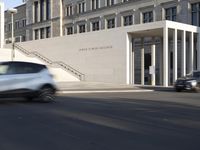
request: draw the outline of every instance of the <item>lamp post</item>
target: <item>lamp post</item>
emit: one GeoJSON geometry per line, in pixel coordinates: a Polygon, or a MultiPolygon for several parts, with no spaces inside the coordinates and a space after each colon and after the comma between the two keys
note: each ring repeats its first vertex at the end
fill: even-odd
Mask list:
{"type": "Polygon", "coordinates": [[[14,14],[18,13],[17,12],[17,9],[11,8],[13,9],[8,9],[8,11],[11,15],[11,24],[12,28],[11,33],[12,47],[11,58],[12,62],[15,56],[14,49],[14,41],[15,43],[14,38],[14,14]]]}

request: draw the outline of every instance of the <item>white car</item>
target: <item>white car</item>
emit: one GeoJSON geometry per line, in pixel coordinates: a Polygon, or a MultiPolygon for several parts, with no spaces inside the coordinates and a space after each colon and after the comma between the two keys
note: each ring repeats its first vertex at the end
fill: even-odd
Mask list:
{"type": "Polygon", "coordinates": [[[1,98],[10,97],[23,97],[27,99],[28,100],[33,100],[34,98],[38,98],[44,100],[54,100],[54,96],[56,92],[56,86],[52,76],[45,65],[28,62],[10,61],[8,62],[1,62],[0,65],[0,96],[1,98]]]}

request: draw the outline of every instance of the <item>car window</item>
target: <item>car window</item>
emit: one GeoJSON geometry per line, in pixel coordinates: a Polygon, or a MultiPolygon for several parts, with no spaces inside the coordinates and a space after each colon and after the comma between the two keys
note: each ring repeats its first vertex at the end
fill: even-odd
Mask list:
{"type": "Polygon", "coordinates": [[[30,64],[24,63],[15,63],[11,64],[11,65],[8,70],[7,74],[25,74],[32,73],[36,73],[36,68],[30,64]]]}
{"type": "Polygon", "coordinates": [[[200,78],[200,72],[194,72],[193,75],[193,77],[198,78],[200,78]]]}
{"type": "Polygon", "coordinates": [[[7,74],[9,66],[9,65],[4,64],[6,65],[3,64],[1,65],[0,66],[0,75],[4,75],[7,74]]]}

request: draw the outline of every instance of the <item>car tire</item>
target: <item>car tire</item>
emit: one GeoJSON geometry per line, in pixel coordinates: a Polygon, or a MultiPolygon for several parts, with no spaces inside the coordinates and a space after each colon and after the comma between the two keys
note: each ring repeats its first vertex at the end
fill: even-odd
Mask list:
{"type": "Polygon", "coordinates": [[[175,88],[176,92],[181,92],[183,90],[176,88],[176,90],[175,88]]]}
{"type": "Polygon", "coordinates": [[[54,101],[55,99],[55,93],[53,88],[51,87],[43,87],[41,90],[39,95],[39,99],[46,102],[50,101],[54,101]]]}
{"type": "Polygon", "coordinates": [[[29,96],[28,96],[24,98],[28,101],[33,101],[35,97],[29,96]]]}

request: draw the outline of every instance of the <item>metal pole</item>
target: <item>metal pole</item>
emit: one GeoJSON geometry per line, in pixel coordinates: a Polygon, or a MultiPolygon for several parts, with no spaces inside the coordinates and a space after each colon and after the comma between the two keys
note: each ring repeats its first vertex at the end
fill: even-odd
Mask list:
{"type": "Polygon", "coordinates": [[[12,28],[11,35],[12,33],[11,37],[12,43],[12,47],[11,60],[13,61],[15,56],[14,49],[14,21],[13,17],[14,15],[12,12],[11,15],[12,28]]]}

